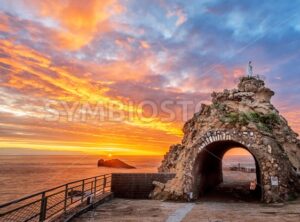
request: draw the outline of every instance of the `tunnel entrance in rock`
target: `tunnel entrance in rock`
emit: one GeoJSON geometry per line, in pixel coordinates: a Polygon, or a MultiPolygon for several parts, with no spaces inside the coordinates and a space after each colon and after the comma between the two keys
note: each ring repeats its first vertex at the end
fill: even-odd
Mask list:
{"type": "Polygon", "coordinates": [[[262,199],[261,176],[260,165],[255,157],[248,148],[241,144],[233,141],[217,141],[219,142],[214,142],[206,146],[199,154],[196,159],[193,175],[195,181],[194,194],[200,199],[209,199],[218,200],[222,199],[226,200],[230,199],[234,200],[249,201],[258,201],[262,199]],[[243,157],[230,155],[235,149],[239,149],[239,152],[243,151],[243,154],[249,154],[243,157]]]}

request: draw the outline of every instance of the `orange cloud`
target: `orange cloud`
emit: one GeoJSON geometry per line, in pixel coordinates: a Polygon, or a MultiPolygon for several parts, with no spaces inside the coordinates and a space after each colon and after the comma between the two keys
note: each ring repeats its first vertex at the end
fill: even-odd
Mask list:
{"type": "MultiPolygon", "coordinates": [[[[131,104],[127,104],[122,98],[118,97],[114,98],[105,94],[110,90],[109,86],[103,87],[93,84],[94,82],[90,79],[81,78],[70,72],[64,67],[57,66],[52,63],[51,59],[24,46],[12,44],[12,43],[6,40],[0,40],[0,45],[4,53],[10,56],[0,58],[0,62],[11,68],[5,68],[1,65],[0,67],[9,73],[8,81],[1,84],[27,93],[25,94],[32,94],[32,92],[39,92],[33,96],[37,96],[61,101],[74,102],[83,101],[91,104],[102,103],[106,105],[113,104],[116,110],[123,111],[126,113],[133,113],[136,115],[143,112],[142,108],[135,107],[131,104]]],[[[137,116],[129,122],[123,122],[126,124],[134,126],[162,131],[174,135],[181,135],[182,133],[178,127],[172,123],[161,122],[158,118],[149,118],[137,116]]],[[[128,64],[123,67],[120,63],[120,67],[116,66],[112,68],[112,72],[124,73],[128,64]]],[[[109,71],[111,67],[107,66],[105,70],[109,71]]],[[[132,70],[133,74],[138,72],[132,70]]],[[[126,73],[127,75],[131,75],[130,73],[126,73]]]]}
{"type": "Polygon", "coordinates": [[[145,41],[141,41],[140,43],[141,47],[145,49],[149,49],[150,47],[150,45],[145,41]]]}
{"type": "Polygon", "coordinates": [[[61,48],[72,50],[76,50],[89,43],[96,34],[105,32],[110,29],[110,25],[109,18],[113,15],[122,12],[122,6],[118,4],[117,0],[90,0],[86,1],[78,0],[68,0],[64,1],[54,0],[46,0],[42,1],[36,0],[25,0],[26,5],[34,9],[36,14],[42,18],[52,19],[55,24],[57,24],[57,34],[53,37],[55,41],[61,48]]]}
{"type": "Polygon", "coordinates": [[[88,152],[102,154],[108,150],[112,153],[123,154],[138,154],[140,155],[148,153],[157,154],[163,154],[167,149],[171,141],[178,141],[178,138],[171,135],[166,135],[154,130],[150,129],[146,131],[142,128],[131,126],[121,123],[103,123],[101,126],[89,124],[69,122],[64,123],[58,122],[46,122],[33,117],[29,118],[17,117],[8,114],[4,115],[0,113],[0,117],[4,119],[0,126],[1,128],[5,129],[5,133],[2,133],[0,141],[0,147],[11,148],[34,148],[50,150],[67,150],[72,151],[76,150],[84,152],[88,152]],[[158,140],[155,138],[161,138],[158,140]]]}

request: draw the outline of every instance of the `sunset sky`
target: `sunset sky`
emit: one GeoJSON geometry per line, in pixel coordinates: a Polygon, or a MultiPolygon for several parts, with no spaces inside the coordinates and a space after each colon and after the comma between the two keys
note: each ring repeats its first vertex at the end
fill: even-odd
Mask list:
{"type": "Polygon", "coordinates": [[[192,1],[176,0],[42,0],[0,0],[0,154],[19,154],[44,150],[49,153],[79,153],[126,155],[163,155],[170,145],[181,141],[183,123],[192,116],[198,103],[209,103],[211,92],[235,87],[238,77],[245,75],[245,69],[249,60],[253,61],[255,73],[264,76],[268,87],[272,88],[276,93],[272,101],[286,118],[296,132],[300,133],[300,67],[300,1],[282,1],[198,0],[192,1]],[[90,115],[82,116],[82,108],[91,107],[90,115]],[[96,108],[103,111],[99,116],[92,115],[96,108]],[[162,104],[167,104],[168,112],[162,111],[162,104]],[[188,104],[187,116],[182,104],[188,104]],[[156,113],[150,108],[154,106],[158,107],[156,113]]]}

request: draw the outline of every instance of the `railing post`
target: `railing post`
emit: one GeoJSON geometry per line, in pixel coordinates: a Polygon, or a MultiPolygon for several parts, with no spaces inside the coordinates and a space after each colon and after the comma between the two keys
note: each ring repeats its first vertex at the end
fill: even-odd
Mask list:
{"type": "Polygon", "coordinates": [[[39,221],[41,222],[45,221],[46,217],[47,205],[47,197],[45,196],[45,192],[43,192],[42,195],[41,203],[40,212],[40,216],[39,221]]]}
{"type": "Polygon", "coordinates": [[[65,193],[64,206],[64,212],[66,212],[67,207],[68,193],[68,184],[66,184],[65,189],[65,193]]]}
{"type": "Polygon", "coordinates": [[[112,174],[110,174],[109,177],[110,181],[109,188],[109,192],[111,192],[112,180],[112,174]]]}
{"type": "Polygon", "coordinates": [[[96,197],[97,189],[97,184],[96,186],[97,182],[97,177],[95,177],[94,180],[94,197],[96,197]]]}
{"type": "Polygon", "coordinates": [[[84,196],[85,182],[86,181],[82,180],[82,191],[81,202],[83,202],[84,196]]]}
{"type": "Polygon", "coordinates": [[[106,183],[106,175],[104,175],[103,184],[103,195],[105,193],[106,183]]]}
{"type": "Polygon", "coordinates": [[[73,188],[72,186],[70,193],[71,193],[70,197],[71,195],[71,204],[73,204],[73,188]]]}

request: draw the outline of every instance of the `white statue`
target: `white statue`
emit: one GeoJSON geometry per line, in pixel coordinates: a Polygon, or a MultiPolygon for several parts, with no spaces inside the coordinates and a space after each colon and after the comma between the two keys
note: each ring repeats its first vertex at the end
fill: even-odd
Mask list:
{"type": "Polygon", "coordinates": [[[247,72],[248,76],[253,76],[253,68],[251,60],[250,62],[249,60],[247,72]]]}

